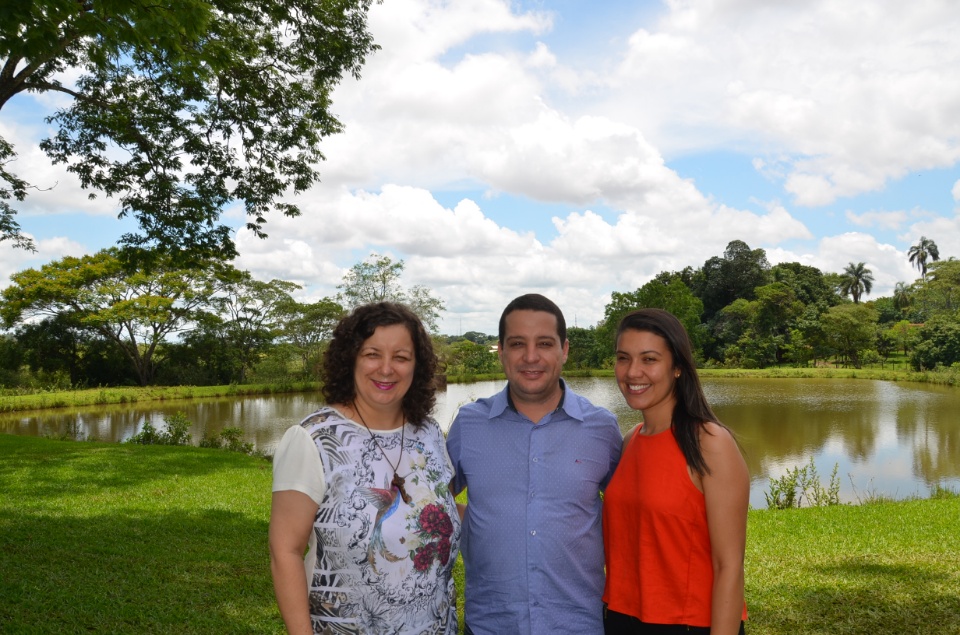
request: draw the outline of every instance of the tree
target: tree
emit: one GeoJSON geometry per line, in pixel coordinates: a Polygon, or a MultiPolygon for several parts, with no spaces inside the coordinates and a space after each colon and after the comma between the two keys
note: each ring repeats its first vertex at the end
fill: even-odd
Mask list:
{"type": "Polygon", "coordinates": [[[905,311],[910,306],[912,299],[912,292],[909,286],[904,282],[897,282],[893,292],[893,296],[894,307],[901,312],[905,311]]]}
{"type": "Polygon", "coordinates": [[[248,374],[265,347],[272,343],[278,334],[282,324],[280,318],[284,308],[293,302],[290,294],[302,287],[294,283],[280,280],[264,282],[253,279],[249,272],[238,270],[230,266],[219,266],[217,273],[219,282],[217,294],[210,298],[208,304],[216,313],[213,323],[215,330],[220,331],[235,354],[238,365],[237,382],[245,382],[248,374]]]}
{"type": "MultiPolygon", "coordinates": [[[[757,311],[757,303],[742,299],[737,299],[721,309],[714,317],[711,323],[712,327],[711,331],[715,340],[714,344],[716,357],[722,357],[724,362],[733,362],[728,357],[733,351],[730,347],[735,345],[751,328],[755,320],[757,311]]],[[[739,357],[740,353],[736,351],[736,356],[739,357]]]]}
{"type": "Polygon", "coordinates": [[[877,315],[874,310],[864,305],[856,304],[845,304],[832,307],[821,316],[824,334],[836,354],[847,360],[856,368],[861,367],[860,354],[864,351],[872,348],[876,333],[877,315]]]}
{"type": "Polygon", "coordinates": [[[481,332],[473,331],[468,331],[462,335],[462,338],[478,344],[486,344],[492,340],[496,340],[496,336],[492,336],[481,332]]]}
{"type": "Polygon", "coordinates": [[[61,318],[81,329],[95,333],[119,347],[134,369],[140,385],[147,385],[153,378],[159,347],[167,336],[177,332],[199,316],[202,308],[217,289],[217,280],[205,270],[185,271],[167,262],[151,271],[130,271],[123,268],[116,247],[80,258],[69,256],[36,269],[27,269],[11,276],[12,285],[3,290],[0,316],[7,327],[36,318],[61,318]]]}
{"type": "Polygon", "coordinates": [[[501,370],[498,356],[490,350],[490,345],[477,343],[464,339],[452,344],[446,371],[455,375],[460,374],[466,375],[473,374],[495,373],[501,370]]]}
{"type": "Polygon", "coordinates": [[[874,278],[871,270],[867,268],[864,262],[855,263],[850,262],[841,275],[839,286],[839,290],[842,294],[851,296],[854,304],[858,304],[863,294],[869,294],[872,289],[874,278]]]}
{"type": "Polygon", "coordinates": [[[929,268],[930,275],[926,283],[921,284],[920,296],[922,305],[932,315],[943,313],[951,316],[960,306],[960,260],[950,259],[932,263],[929,268]]]}
{"type": "Polygon", "coordinates": [[[910,348],[917,341],[917,332],[919,327],[912,325],[906,320],[901,320],[890,327],[889,332],[895,344],[902,352],[905,356],[909,352],[910,348]]]}
{"type": "Polygon", "coordinates": [[[688,331],[695,348],[698,347],[702,330],[700,316],[703,311],[703,305],[677,273],[661,272],[652,280],[630,293],[613,292],[609,303],[605,306],[604,318],[598,327],[595,337],[597,347],[605,352],[606,357],[612,356],[615,351],[616,330],[621,319],[630,311],[641,308],[659,308],[669,311],[679,319],[688,331]]]}
{"type": "MultiPolygon", "coordinates": [[[[0,110],[20,93],[57,93],[71,97],[73,102],[47,119],[57,127],[54,135],[40,144],[54,163],[65,163],[84,188],[119,197],[120,215],[137,218],[140,234],[123,236],[122,245],[173,252],[184,249],[225,259],[236,253],[228,227],[217,224],[222,208],[234,201],[242,202],[248,216],[247,227],[262,237],[267,213],[274,209],[293,217],[301,211],[283,195],[302,192],[317,181],[320,140],[341,130],[341,123],[330,113],[330,93],[347,72],[357,78],[367,55],[377,48],[366,26],[370,0],[269,0],[253,3],[189,0],[173,3],[44,0],[7,3],[0,15],[0,110]],[[65,85],[61,79],[66,71],[80,72],[75,85],[65,85]]],[[[11,144],[0,139],[0,239],[12,239],[15,245],[30,247],[15,221],[8,199],[23,200],[29,184],[6,168],[17,156],[11,144]]]]}
{"type": "Polygon", "coordinates": [[[923,236],[921,236],[917,244],[910,247],[908,251],[908,255],[910,263],[917,267],[921,272],[923,280],[926,280],[927,264],[928,258],[934,261],[939,260],[939,252],[937,246],[934,241],[923,236]]]}
{"type": "Polygon", "coordinates": [[[422,285],[415,285],[406,293],[404,301],[420,318],[427,330],[432,333],[438,332],[438,322],[440,315],[445,308],[445,306],[442,300],[434,297],[429,289],[422,285]]]}
{"type": "Polygon", "coordinates": [[[311,362],[318,363],[323,342],[330,337],[333,329],[343,314],[343,306],[329,298],[324,298],[314,303],[301,303],[293,301],[288,304],[278,307],[282,315],[282,323],[281,336],[294,346],[300,358],[304,372],[310,372],[311,362]]]}
{"type": "Polygon", "coordinates": [[[429,289],[422,285],[416,285],[406,292],[399,281],[405,265],[403,260],[394,261],[388,256],[381,256],[374,253],[363,261],[354,265],[345,275],[341,283],[337,288],[341,290],[337,298],[345,307],[351,309],[364,304],[386,301],[391,301],[405,304],[415,312],[430,332],[436,332],[438,319],[445,306],[442,300],[434,297],[429,289]]]}
{"type": "Polygon", "coordinates": [[[693,291],[703,304],[704,319],[709,322],[721,309],[737,299],[751,300],[755,298],[754,289],[768,283],[770,266],[763,249],[750,249],[744,241],[734,240],[728,244],[723,256],[708,259],[694,277],[693,284],[693,291]]]}
{"type": "Polygon", "coordinates": [[[840,299],[836,294],[836,290],[829,284],[824,275],[819,269],[796,262],[774,264],[770,271],[772,282],[781,282],[793,289],[797,299],[805,305],[818,304],[825,308],[838,304],[840,299]]]}
{"type": "Polygon", "coordinates": [[[342,282],[336,287],[340,290],[339,299],[346,307],[351,309],[366,304],[387,301],[400,301],[404,295],[403,290],[399,283],[405,264],[402,260],[394,262],[389,256],[380,256],[372,253],[367,259],[354,265],[344,276],[342,282]]]}
{"type": "Polygon", "coordinates": [[[918,371],[935,369],[938,365],[948,367],[954,364],[960,363],[960,323],[938,317],[918,330],[918,340],[910,357],[910,361],[913,368],[918,371]]]}
{"type": "Polygon", "coordinates": [[[567,330],[567,337],[569,344],[568,358],[565,367],[574,369],[585,368],[599,368],[603,366],[604,360],[609,358],[613,351],[602,344],[598,344],[597,337],[598,331],[593,328],[570,326],[567,330]]]}
{"type": "Polygon", "coordinates": [[[797,298],[792,288],[784,283],[775,282],[768,285],[759,286],[755,290],[757,306],[754,325],[758,332],[769,335],[782,335],[788,332],[791,322],[802,313],[804,306],[797,298]]]}

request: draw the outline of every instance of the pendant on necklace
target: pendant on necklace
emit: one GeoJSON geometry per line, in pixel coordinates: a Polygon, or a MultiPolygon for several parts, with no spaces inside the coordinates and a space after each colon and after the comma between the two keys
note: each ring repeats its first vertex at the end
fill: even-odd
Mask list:
{"type": "Polygon", "coordinates": [[[402,499],[405,503],[409,505],[412,499],[406,492],[404,487],[405,483],[405,478],[400,476],[395,471],[391,484],[396,487],[402,499]]]}

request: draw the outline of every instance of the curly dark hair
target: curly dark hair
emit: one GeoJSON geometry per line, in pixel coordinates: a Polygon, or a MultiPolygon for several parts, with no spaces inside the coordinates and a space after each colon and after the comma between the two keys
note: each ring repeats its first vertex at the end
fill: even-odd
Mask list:
{"type": "Polygon", "coordinates": [[[328,404],[351,404],[356,396],[354,373],[357,356],[364,342],[373,335],[377,327],[401,324],[407,328],[413,341],[415,358],[414,371],[411,386],[403,398],[401,406],[406,421],[417,427],[421,426],[433,410],[436,400],[436,375],[438,362],[431,339],[417,315],[404,305],[392,302],[379,302],[356,307],[351,313],[341,319],[333,332],[332,339],[324,354],[322,370],[324,383],[322,392],[328,404]]]}

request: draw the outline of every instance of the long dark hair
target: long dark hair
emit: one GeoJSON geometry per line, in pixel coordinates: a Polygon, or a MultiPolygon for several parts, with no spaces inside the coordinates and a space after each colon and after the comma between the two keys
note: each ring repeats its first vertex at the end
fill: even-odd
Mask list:
{"type": "Polygon", "coordinates": [[[654,308],[644,308],[632,312],[622,318],[617,328],[617,340],[626,329],[649,332],[664,338],[672,355],[674,367],[681,372],[674,385],[676,403],[672,417],[673,433],[688,465],[702,476],[709,473],[700,448],[700,432],[708,421],[724,427],[712,410],[704,394],[696,369],[689,335],[680,321],[672,314],[665,310],[654,308]]]}
{"type": "Polygon", "coordinates": [[[356,398],[354,373],[357,356],[364,341],[371,337],[378,327],[400,324],[406,327],[410,334],[414,347],[415,363],[411,386],[403,398],[401,406],[406,421],[417,427],[421,426],[433,410],[436,400],[436,382],[435,377],[438,361],[430,338],[418,317],[406,306],[391,302],[381,302],[359,306],[341,320],[334,329],[331,342],[324,354],[322,370],[324,383],[322,391],[327,403],[349,404],[356,398]]]}

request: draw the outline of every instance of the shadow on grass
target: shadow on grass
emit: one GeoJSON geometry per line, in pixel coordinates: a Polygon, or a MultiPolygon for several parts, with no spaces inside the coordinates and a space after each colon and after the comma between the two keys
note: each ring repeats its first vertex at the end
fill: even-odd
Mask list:
{"type": "Polygon", "coordinates": [[[782,604],[764,606],[763,633],[782,635],[822,633],[832,635],[891,635],[941,633],[960,633],[960,585],[957,576],[929,570],[921,564],[915,567],[901,564],[889,565],[870,561],[865,558],[858,558],[839,564],[811,568],[812,580],[799,590],[795,584],[785,584],[764,590],[763,595],[782,599],[782,604]],[[817,616],[817,624],[811,623],[811,616],[817,616]]]}
{"type": "Polygon", "coordinates": [[[0,629],[4,632],[191,633],[262,633],[283,632],[273,597],[266,540],[267,524],[233,512],[213,510],[192,513],[179,511],[150,515],[140,513],[82,517],[0,513],[0,629]]]}
{"type": "Polygon", "coordinates": [[[279,633],[283,631],[273,595],[267,545],[270,464],[260,459],[216,450],[55,441],[0,435],[0,590],[0,633],[279,633]]]}

